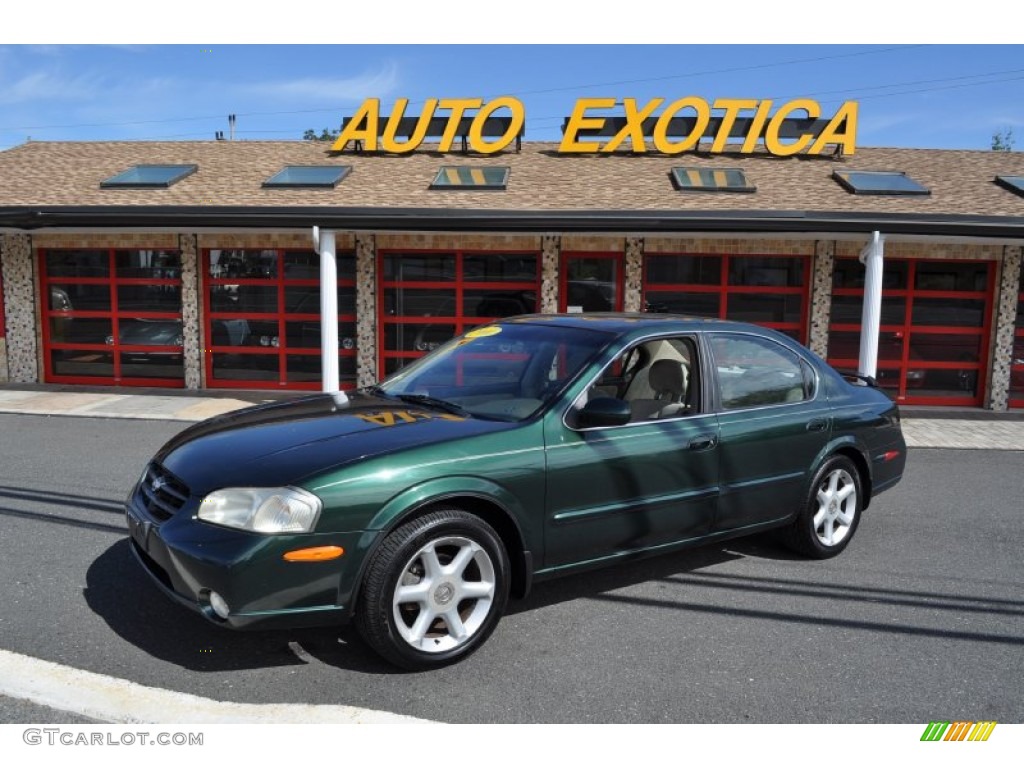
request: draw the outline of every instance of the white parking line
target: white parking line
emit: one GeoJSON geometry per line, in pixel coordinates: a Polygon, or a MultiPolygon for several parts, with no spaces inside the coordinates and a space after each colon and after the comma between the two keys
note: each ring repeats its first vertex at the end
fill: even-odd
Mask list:
{"type": "Polygon", "coordinates": [[[0,649],[0,695],[29,700],[34,703],[100,721],[114,723],[195,723],[406,724],[431,722],[386,712],[342,705],[266,704],[245,704],[226,702],[145,686],[125,680],[69,667],[0,649]]]}

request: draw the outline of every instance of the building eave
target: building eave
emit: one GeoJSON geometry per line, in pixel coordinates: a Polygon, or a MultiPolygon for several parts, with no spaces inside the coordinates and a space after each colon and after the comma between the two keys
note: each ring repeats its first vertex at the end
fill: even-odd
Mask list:
{"type": "Polygon", "coordinates": [[[315,226],[351,231],[488,232],[540,233],[545,232],[587,233],[630,232],[634,233],[745,232],[782,233],[862,233],[878,229],[891,234],[1019,240],[1024,237],[1024,217],[831,211],[777,210],[525,210],[329,207],[201,206],[21,206],[0,208],[0,229],[24,231],[79,228],[192,231],[213,229],[294,230],[315,226]]]}

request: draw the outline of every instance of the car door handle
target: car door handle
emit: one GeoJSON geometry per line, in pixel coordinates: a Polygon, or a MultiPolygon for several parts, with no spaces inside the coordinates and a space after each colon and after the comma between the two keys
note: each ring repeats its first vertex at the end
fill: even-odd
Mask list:
{"type": "Polygon", "coordinates": [[[806,431],[811,432],[816,432],[825,431],[828,427],[829,423],[829,419],[813,419],[806,423],[806,431]]]}
{"type": "Polygon", "coordinates": [[[691,440],[688,445],[688,449],[696,451],[712,449],[717,443],[717,436],[713,435],[705,435],[691,440]]]}

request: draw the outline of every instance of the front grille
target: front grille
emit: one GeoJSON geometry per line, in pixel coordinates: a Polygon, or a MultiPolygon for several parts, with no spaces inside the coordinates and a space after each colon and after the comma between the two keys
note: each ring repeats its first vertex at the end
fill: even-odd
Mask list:
{"type": "Polygon", "coordinates": [[[146,474],[139,486],[142,501],[145,508],[152,518],[161,522],[169,519],[179,511],[189,498],[190,492],[187,486],[158,463],[154,462],[147,467],[146,474]]]}

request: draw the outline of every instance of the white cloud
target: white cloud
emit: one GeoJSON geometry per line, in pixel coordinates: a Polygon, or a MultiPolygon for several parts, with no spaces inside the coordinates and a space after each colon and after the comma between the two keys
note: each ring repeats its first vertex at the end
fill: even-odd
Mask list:
{"type": "Polygon", "coordinates": [[[873,114],[866,116],[863,109],[860,110],[859,128],[860,132],[875,133],[881,133],[896,127],[918,124],[926,116],[921,113],[889,113],[873,114]]]}
{"type": "Polygon", "coordinates": [[[38,71],[23,75],[12,81],[0,83],[0,104],[11,104],[31,102],[74,101],[88,101],[97,97],[103,90],[102,78],[93,75],[83,74],[67,77],[45,71],[38,71]]]}
{"type": "Polygon", "coordinates": [[[399,83],[398,68],[394,62],[389,62],[377,71],[364,73],[350,78],[303,78],[287,80],[272,81],[234,86],[239,93],[256,94],[268,100],[274,98],[305,101],[316,100],[317,103],[326,105],[332,102],[358,101],[371,96],[384,96],[394,91],[399,83]]]}

